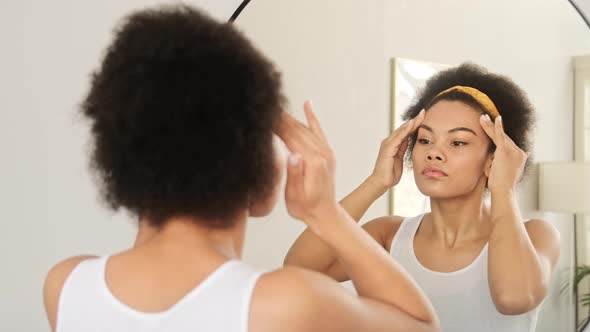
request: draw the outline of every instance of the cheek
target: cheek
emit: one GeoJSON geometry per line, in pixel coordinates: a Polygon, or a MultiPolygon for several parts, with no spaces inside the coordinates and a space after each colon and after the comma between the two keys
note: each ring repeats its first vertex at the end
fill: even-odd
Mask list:
{"type": "Polygon", "coordinates": [[[455,176],[453,180],[458,191],[463,192],[468,192],[474,190],[481,182],[483,177],[485,177],[485,170],[487,155],[479,151],[473,151],[468,155],[457,157],[457,162],[454,166],[455,173],[461,176],[455,176]]]}
{"type": "Polygon", "coordinates": [[[424,155],[424,149],[421,145],[417,144],[413,147],[413,149],[410,156],[413,164],[418,163],[422,161],[424,159],[420,157],[424,155]]]}
{"type": "Polygon", "coordinates": [[[479,175],[483,170],[485,166],[486,161],[487,153],[483,153],[481,149],[466,149],[463,151],[458,151],[452,156],[451,161],[455,166],[455,168],[463,172],[471,174],[475,174],[479,175]]]}

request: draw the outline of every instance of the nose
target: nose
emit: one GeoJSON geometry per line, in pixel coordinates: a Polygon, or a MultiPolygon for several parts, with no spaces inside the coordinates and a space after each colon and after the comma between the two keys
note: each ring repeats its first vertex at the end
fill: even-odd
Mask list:
{"type": "Polygon", "coordinates": [[[440,161],[444,161],[445,159],[443,154],[440,150],[435,147],[434,147],[430,149],[429,149],[427,153],[426,157],[428,161],[435,161],[433,160],[440,161]]]}

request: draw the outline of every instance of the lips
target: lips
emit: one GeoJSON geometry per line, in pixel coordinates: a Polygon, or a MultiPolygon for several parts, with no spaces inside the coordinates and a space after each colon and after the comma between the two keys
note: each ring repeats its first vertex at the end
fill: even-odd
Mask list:
{"type": "Polygon", "coordinates": [[[434,167],[428,167],[423,170],[422,174],[428,177],[435,178],[448,176],[445,172],[438,168],[434,167]]]}

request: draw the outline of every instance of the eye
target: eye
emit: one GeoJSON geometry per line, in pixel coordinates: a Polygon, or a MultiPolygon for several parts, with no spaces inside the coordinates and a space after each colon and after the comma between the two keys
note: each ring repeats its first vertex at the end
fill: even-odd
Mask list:
{"type": "Polygon", "coordinates": [[[468,144],[466,142],[458,141],[454,141],[450,144],[453,146],[463,146],[468,144]]]}
{"type": "Polygon", "coordinates": [[[423,138],[420,138],[416,141],[420,144],[425,145],[430,143],[431,141],[427,139],[423,138]]]}

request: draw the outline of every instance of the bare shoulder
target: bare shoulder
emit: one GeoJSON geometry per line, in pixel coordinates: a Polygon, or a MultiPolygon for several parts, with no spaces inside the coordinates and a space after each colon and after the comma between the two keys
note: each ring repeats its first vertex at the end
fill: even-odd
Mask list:
{"type": "Polygon", "coordinates": [[[269,331],[329,331],[338,328],[344,331],[344,327],[333,320],[331,313],[338,312],[339,303],[343,301],[351,303],[355,295],[330,278],[318,272],[292,266],[288,266],[263,275],[257,284],[253,294],[250,312],[250,321],[249,326],[251,331],[264,332],[269,331]]]}
{"type": "Polygon", "coordinates": [[[269,332],[280,331],[284,332],[307,331],[340,332],[365,331],[385,332],[406,331],[431,331],[436,330],[434,325],[419,321],[397,308],[376,300],[360,297],[325,275],[317,272],[291,266],[286,267],[263,275],[257,284],[253,295],[250,309],[249,330],[259,332],[269,332]]]}
{"type": "Polygon", "coordinates": [[[339,287],[336,283],[319,273],[293,266],[289,266],[267,273],[261,276],[255,288],[252,298],[250,310],[249,330],[256,331],[303,331],[310,330],[310,320],[315,310],[314,308],[316,304],[312,287],[322,287],[335,285],[339,287]]]}
{"type": "Polygon", "coordinates": [[[405,218],[398,216],[384,216],[369,221],[363,225],[363,228],[388,251],[390,251],[391,243],[400,226],[405,218]]]}
{"type": "Polygon", "coordinates": [[[68,277],[77,265],[81,263],[82,261],[90,259],[97,258],[97,256],[84,255],[86,256],[75,256],[62,261],[51,268],[45,280],[43,293],[45,307],[48,319],[50,323],[52,330],[54,330],[57,316],[57,309],[61,292],[64,284],[68,277]]]}

